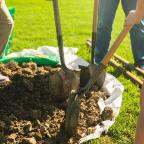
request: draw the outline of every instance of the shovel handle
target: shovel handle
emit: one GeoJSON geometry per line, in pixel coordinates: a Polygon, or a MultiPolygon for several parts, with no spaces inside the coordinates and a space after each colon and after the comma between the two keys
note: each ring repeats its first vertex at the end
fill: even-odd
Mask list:
{"type": "Polygon", "coordinates": [[[117,38],[108,52],[103,59],[101,63],[106,66],[109,62],[112,57],[119,46],[126,36],[127,34],[131,29],[133,25],[129,25],[131,26],[125,26],[117,38]]]}
{"type": "Polygon", "coordinates": [[[93,20],[92,33],[92,44],[91,59],[91,63],[94,64],[94,52],[96,45],[96,38],[97,28],[98,18],[98,14],[99,0],[94,0],[93,16],[93,20]]]}
{"type": "Polygon", "coordinates": [[[60,60],[63,67],[66,68],[64,57],[63,42],[62,32],[60,19],[59,8],[58,4],[58,0],[53,0],[53,4],[54,14],[55,23],[56,29],[57,39],[59,51],[60,56],[60,60]]]}
{"type": "Polygon", "coordinates": [[[53,3],[54,15],[55,20],[56,30],[57,35],[62,35],[61,24],[60,19],[59,8],[58,4],[58,0],[53,0],[53,3]]]}
{"type": "Polygon", "coordinates": [[[97,32],[97,28],[98,18],[98,10],[99,4],[99,0],[94,0],[94,4],[93,13],[93,25],[92,30],[95,34],[97,32]]]}

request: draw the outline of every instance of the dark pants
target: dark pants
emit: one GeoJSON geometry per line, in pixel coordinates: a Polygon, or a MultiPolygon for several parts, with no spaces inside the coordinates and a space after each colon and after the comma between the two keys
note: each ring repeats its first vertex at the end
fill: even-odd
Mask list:
{"type": "MultiPolygon", "coordinates": [[[[120,1],[120,0],[100,0],[99,5],[99,18],[97,36],[97,40],[95,54],[95,59],[96,63],[99,63],[103,58],[107,52],[109,47],[109,45],[111,38],[112,27],[118,5],[120,1]]],[[[144,60],[144,19],[140,24],[136,25],[135,24],[130,32],[131,44],[135,63],[136,62],[144,60]]],[[[125,14],[127,16],[130,10],[134,10],[136,7],[136,0],[121,0],[122,6],[125,14]]]]}

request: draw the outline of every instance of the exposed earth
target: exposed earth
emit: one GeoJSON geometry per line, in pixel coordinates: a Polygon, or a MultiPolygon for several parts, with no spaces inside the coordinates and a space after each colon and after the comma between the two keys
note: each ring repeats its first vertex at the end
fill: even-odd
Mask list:
{"type": "MultiPolygon", "coordinates": [[[[10,81],[7,81],[0,83],[0,143],[5,144],[53,144],[58,143],[61,135],[61,131],[64,131],[65,116],[65,112],[67,107],[67,97],[64,96],[61,101],[56,101],[57,97],[60,98],[60,95],[56,96],[54,95],[56,88],[51,90],[51,76],[54,76],[61,71],[64,74],[63,70],[59,67],[53,68],[46,66],[38,66],[34,62],[19,64],[13,61],[5,65],[0,62],[0,73],[5,76],[9,77],[10,81]]],[[[111,120],[113,117],[113,112],[111,108],[107,107],[101,115],[100,112],[99,107],[97,103],[100,97],[106,100],[109,96],[104,92],[98,91],[95,85],[81,100],[81,109],[79,122],[76,134],[71,138],[69,139],[68,144],[77,144],[79,139],[86,135],[93,133],[96,129],[95,130],[95,126],[100,123],[104,120],[111,120]]]]}

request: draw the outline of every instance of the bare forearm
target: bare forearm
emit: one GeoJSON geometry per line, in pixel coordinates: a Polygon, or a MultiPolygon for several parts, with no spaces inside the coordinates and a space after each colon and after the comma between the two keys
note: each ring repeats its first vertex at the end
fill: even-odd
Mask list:
{"type": "Polygon", "coordinates": [[[136,12],[137,12],[139,17],[144,18],[144,0],[137,0],[136,12]]]}
{"type": "Polygon", "coordinates": [[[1,0],[0,5],[1,3],[0,8],[0,55],[2,54],[5,48],[9,38],[11,32],[14,24],[11,16],[5,3],[5,0],[1,0]]]}

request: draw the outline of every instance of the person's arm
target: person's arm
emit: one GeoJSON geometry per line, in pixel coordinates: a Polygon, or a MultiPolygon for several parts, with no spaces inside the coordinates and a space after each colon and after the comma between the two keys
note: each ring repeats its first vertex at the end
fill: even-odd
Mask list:
{"type": "Polygon", "coordinates": [[[136,14],[138,21],[142,19],[143,17],[144,19],[144,0],[137,0],[136,13],[136,14]]]}
{"type": "Polygon", "coordinates": [[[9,37],[12,31],[14,23],[12,18],[5,3],[5,0],[0,0],[0,55],[2,54],[6,46],[9,39],[9,37]]]}
{"type": "Polygon", "coordinates": [[[144,16],[144,0],[137,0],[136,10],[134,10],[130,11],[125,21],[125,25],[124,23],[125,26],[136,24],[140,22],[142,18],[143,20],[144,16]]]}
{"type": "Polygon", "coordinates": [[[141,91],[140,104],[140,113],[137,123],[136,133],[135,144],[144,144],[144,85],[143,83],[143,87],[141,91]]]}

